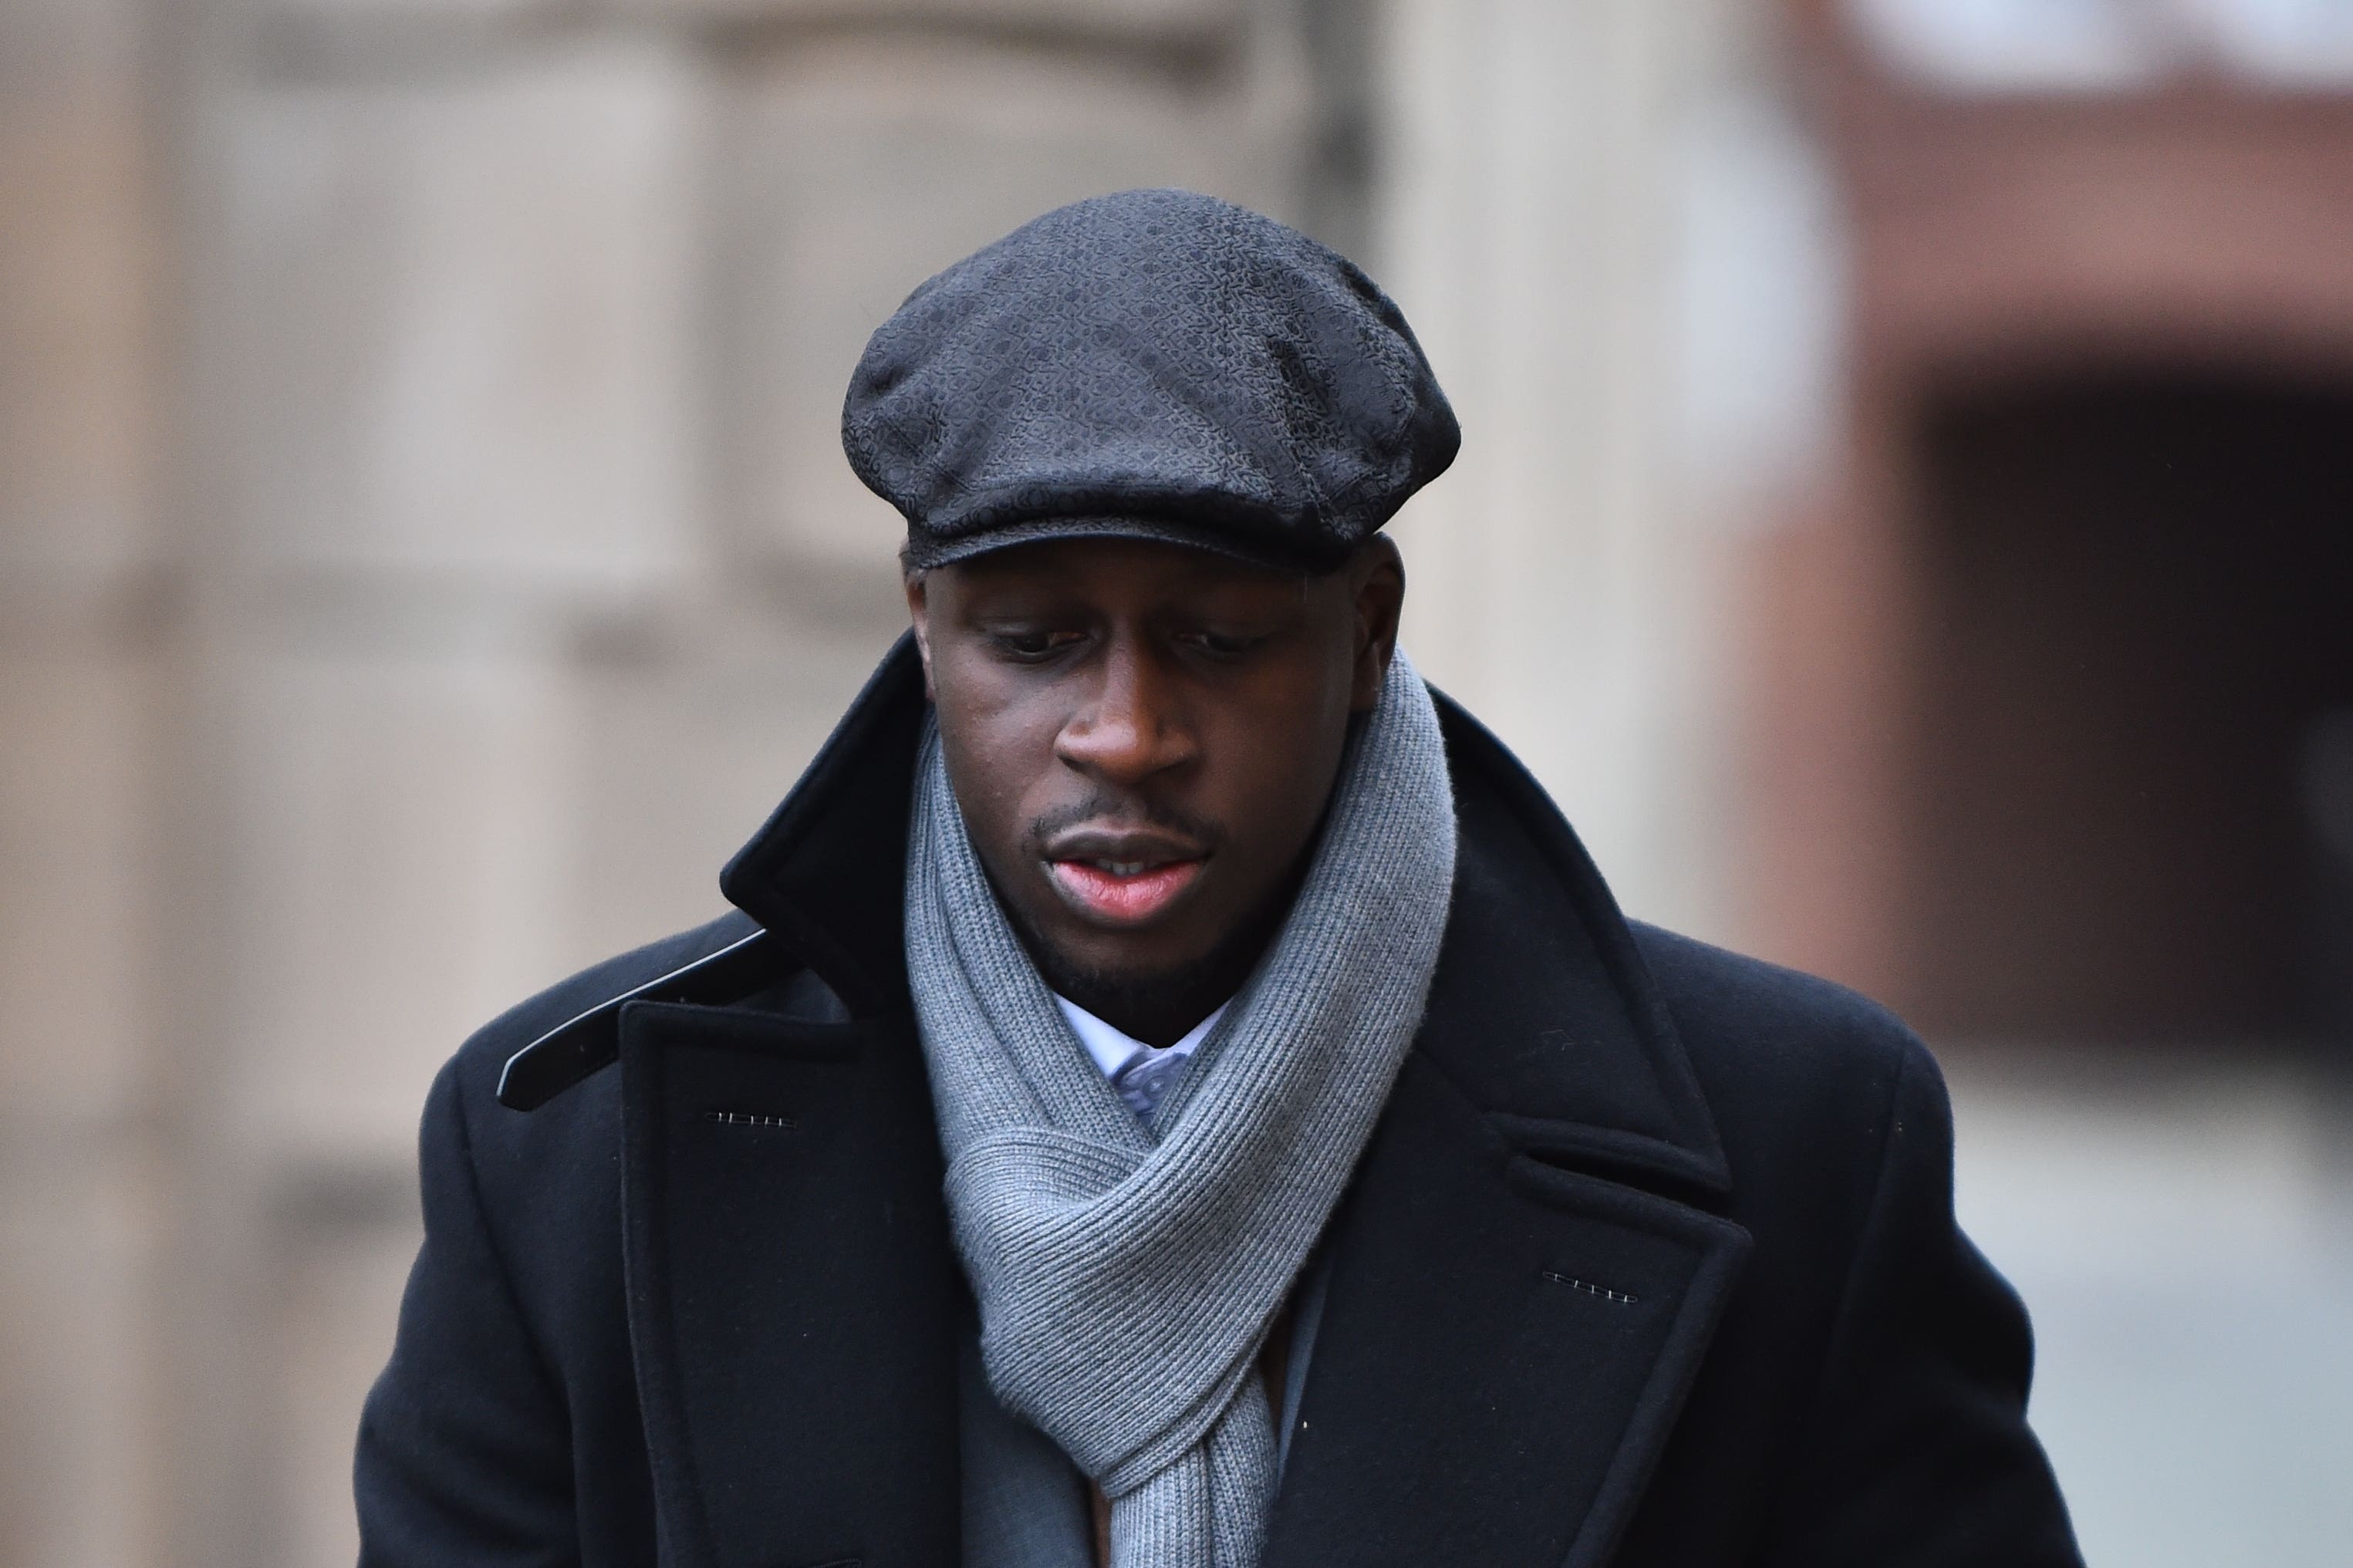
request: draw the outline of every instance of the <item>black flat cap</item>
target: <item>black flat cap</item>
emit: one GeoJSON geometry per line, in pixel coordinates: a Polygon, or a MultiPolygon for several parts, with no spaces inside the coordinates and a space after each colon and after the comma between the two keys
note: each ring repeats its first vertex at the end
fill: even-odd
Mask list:
{"type": "Polygon", "coordinates": [[[1355,265],[1295,231],[1233,204],[1183,191],[1152,189],[1090,199],[1050,212],[923,283],[872,336],[852,378],[843,414],[844,445],[857,475],[908,520],[907,563],[919,570],[1035,539],[1078,536],[1144,537],[1192,544],[1286,568],[1319,572],[1336,566],[1456,456],[1460,426],[1398,309],[1355,265]]]}

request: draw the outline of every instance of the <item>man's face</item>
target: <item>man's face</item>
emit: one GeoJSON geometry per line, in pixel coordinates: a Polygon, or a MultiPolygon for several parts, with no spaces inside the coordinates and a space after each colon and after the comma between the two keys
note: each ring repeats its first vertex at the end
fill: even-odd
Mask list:
{"type": "Polygon", "coordinates": [[[907,591],[952,781],[974,845],[1050,984],[1141,1038],[1181,1033],[1241,982],[1284,908],[1335,781],[1351,716],[1372,706],[1392,647],[1403,579],[1393,545],[1377,537],[1348,565],[1317,579],[1283,574],[1180,545],[1123,540],[1067,540],[1011,547],[911,578],[907,591]]]}

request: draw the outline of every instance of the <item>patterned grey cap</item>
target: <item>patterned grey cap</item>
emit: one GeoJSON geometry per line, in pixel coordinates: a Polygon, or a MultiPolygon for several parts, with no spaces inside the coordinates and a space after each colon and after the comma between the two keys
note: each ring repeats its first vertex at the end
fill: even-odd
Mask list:
{"type": "Polygon", "coordinates": [[[1167,539],[1293,569],[1335,567],[1457,454],[1460,426],[1398,309],[1352,263],[1288,227],[1229,203],[1182,191],[1154,189],[1089,199],[1049,213],[923,283],[872,336],[852,378],[843,414],[844,446],[857,475],[908,520],[907,563],[923,569],[1033,539],[1091,535],[1167,539]]]}

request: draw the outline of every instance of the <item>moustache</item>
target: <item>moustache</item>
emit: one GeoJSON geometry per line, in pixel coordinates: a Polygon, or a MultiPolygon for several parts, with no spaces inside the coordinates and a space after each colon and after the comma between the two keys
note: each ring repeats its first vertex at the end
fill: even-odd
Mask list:
{"type": "Polygon", "coordinates": [[[1148,799],[1122,797],[1100,790],[1084,800],[1050,808],[1029,822],[1022,836],[1026,851],[1041,856],[1046,844],[1054,835],[1082,826],[1155,828],[1212,849],[1221,844],[1225,836],[1220,828],[1209,820],[1148,799]]]}

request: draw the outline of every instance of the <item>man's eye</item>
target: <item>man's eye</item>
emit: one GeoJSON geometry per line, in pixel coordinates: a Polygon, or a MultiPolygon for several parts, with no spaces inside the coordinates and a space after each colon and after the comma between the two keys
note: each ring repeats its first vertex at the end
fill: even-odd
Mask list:
{"type": "Polygon", "coordinates": [[[1202,652],[1218,658],[1240,658],[1258,647],[1266,639],[1261,635],[1218,631],[1203,628],[1186,634],[1187,640],[1202,652]]]}
{"type": "Polygon", "coordinates": [[[995,633],[995,641],[1008,657],[1022,660],[1039,660],[1082,639],[1082,633],[1068,630],[1018,628],[995,633]]]}

